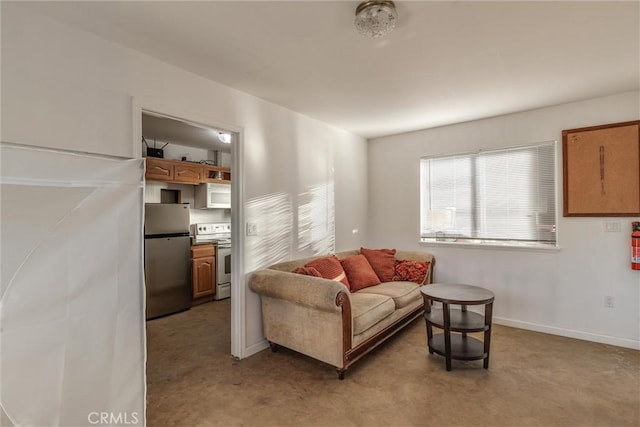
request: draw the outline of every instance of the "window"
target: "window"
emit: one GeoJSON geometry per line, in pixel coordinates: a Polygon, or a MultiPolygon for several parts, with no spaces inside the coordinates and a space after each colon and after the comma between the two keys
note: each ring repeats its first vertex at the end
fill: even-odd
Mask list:
{"type": "Polygon", "coordinates": [[[555,195],[556,145],[554,141],[535,145],[487,151],[469,154],[438,157],[426,157],[421,159],[421,241],[426,242],[438,241],[483,244],[501,244],[523,246],[556,246],[556,207],[555,195]]]}

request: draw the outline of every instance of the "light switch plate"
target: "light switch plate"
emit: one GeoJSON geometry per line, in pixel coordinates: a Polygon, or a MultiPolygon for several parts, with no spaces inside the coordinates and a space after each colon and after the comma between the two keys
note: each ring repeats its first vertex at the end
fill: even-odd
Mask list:
{"type": "Polygon", "coordinates": [[[620,232],[621,230],[621,223],[616,221],[605,221],[604,224],[604,231],[607,232],[620,232]]]}
{"type": "Polygon", "coordinates": [[[246,225],[246,235],[249,236],[257,236],[258,232],[258,228],[257,223],[249,222],[246,225]]]}

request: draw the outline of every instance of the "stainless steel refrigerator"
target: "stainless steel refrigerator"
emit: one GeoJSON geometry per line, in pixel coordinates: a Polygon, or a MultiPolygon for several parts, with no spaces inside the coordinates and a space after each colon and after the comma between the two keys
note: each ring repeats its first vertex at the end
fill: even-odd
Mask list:
{"type": "Polygon", "coordinates": [[[190,309],[192,297],[190,262],[189,211],[189,204],[164,204],[146,203],[145,208],[145,272],[146,294],[146,320],[190,309]]]}

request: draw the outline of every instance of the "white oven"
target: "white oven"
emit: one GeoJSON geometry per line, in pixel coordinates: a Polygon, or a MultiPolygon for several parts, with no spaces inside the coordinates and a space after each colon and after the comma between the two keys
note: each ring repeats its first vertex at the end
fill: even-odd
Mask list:
{"type": "Polygon", "coordinates": [[[216,261],[216,285],[217,287],[214,299],[230,298],[231,272],[231,245],[230,240],[228,243],[224,242],[218,242],[217,246],[216,261]]]}
{"type": "Polygon", "coordinates": [[[231,296],[231,227],[230,223],[201,223],[193,225],[194,231],[195,241],[199,243],[205,242],[209,242],[216,245],[216,291],[214,297],[217,300],[228,298],[231,296]]]}

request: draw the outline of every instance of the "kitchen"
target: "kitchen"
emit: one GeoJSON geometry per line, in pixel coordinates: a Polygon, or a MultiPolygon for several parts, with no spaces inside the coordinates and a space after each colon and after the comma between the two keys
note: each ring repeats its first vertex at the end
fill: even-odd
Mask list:
{"type": "Polygon", "coordinates": [[[145,254],[146,320],[170,315],[190,309],[193,305],[217,303],[231,297],[231,224],[232,220],[231,203],[231,144],[237,136],[231,132],[202,126],[176,119],[143,112],[142,117],[142,155],[146,158],[145,211],[145,254]]]}

